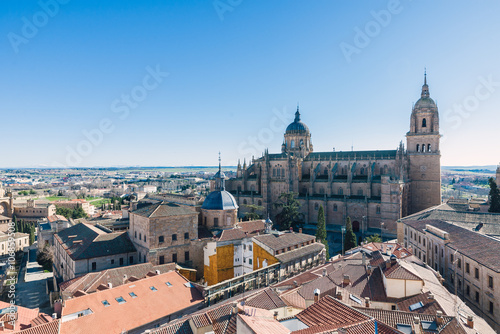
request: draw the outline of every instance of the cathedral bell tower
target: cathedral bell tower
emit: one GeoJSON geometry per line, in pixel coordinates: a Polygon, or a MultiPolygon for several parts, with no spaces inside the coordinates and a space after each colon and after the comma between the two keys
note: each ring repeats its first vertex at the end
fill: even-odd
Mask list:
{"type": "Polygon", "coordinates": [[[422,87],[421,97],[415,104],[411,113],[410,130],[406,135],[407,141],[407,148],[409,164],[410,192],[409,214],[410,214],[441,204],[441,190],[440,147],[439,118],[437,105],[430,96],[425,73],[424,76],[424,84],[422,87]]]}

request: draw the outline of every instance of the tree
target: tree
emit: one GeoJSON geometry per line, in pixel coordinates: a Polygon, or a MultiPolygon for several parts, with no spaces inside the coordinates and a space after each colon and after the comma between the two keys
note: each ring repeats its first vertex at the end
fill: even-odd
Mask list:
{"type": "Polygon", "coordinates": [[[250,211],[244,214],[243,221],[247,221],[254,220],[263,219],[262,214],[256,213],[258,212],[256,211],[261,212],[264,210],[264,207],[258,205],[250,204],[244,204],[242,205],[250,210],[250,211]]]}
{"type": "Polygon", "coordinates": [[[61,215],[68,219],[71,218],[72,218],[73,212],[73,210],[64,207],[56,206],[56,213],[57,215],[61,215]]]}
{"type": "Polygon", "coordinates": [[[41,265],[43,266],[44,270],[52,271],[52,267],[54,255],[54,250],[52,246],[51,246],[47,243],[44,247],[37,255],[37,262],[41,265]]]}
{"type": "Polygon", "coordinates": [[[381,237],[377,234],[374,234],[374,235],[366,237],[364,240],[364,242],[365,244],[373,242],[382,242],[382,241],[381,237]]]}
{"type": "Polygon", "coordinates": [[[489,191],[490,206],[488,211],[491,212],[496,213],[500,213],[500,192],[496,183],[494,179],[490,178],[489,180],[490,192],[489,191]]]}
{"type": "Polygon", "coordinates": [[[347,217],[346,224],[346,230],[344,238],[344,252],[353,248],[357,246],[357,241],[356,236],[353,231],[350,217],[347,217]]]}
{"type": "Polygon", "coordinates": [[[299,210],[300,204],[296,198],[297,194],[292,192],[287,193],[283,193],[279,196],[278,201],[273,205],[277,209],[281,208],[281,212],[277,214],[276,219],[279,230],[288,230],[291,226],[295,229],[303,225],[302,215],[299,210]]]}
{"type": "Polygon", "coordinates": [[[327,237],[326,227],[326,223],[323,206],[321,205],[318,210],[317,227],[316,238],[322,242],[325,246],[325,251],[327,261],[330,257],[329,256],[329,249],[327,237]]]}
{"type": "Polygon", "coordinates": [[[13,219],[14,227],[14,232],[19,232],[19,225],[17,219],[17,218],[14,214],[12,221],[13,219]]]}
{"type": "Polygon", "coordinates": [[[75,219],[83,218],[87,218],[87,215],[81,206],[79,206],[73,210],[72,214],[72,218],[75,219]]]}
{"type": "Polygon", "coordinates": [[[30,189],[29,194],[34,195],[32,194],[36,194],[36,191],[34,189],[30,189]]]}
{"type": "Polygon", "coordinates": [[[30,247],[35,241],[35,227],[33,226],[30,227],[29,237],[29,241],[30,247]]]}

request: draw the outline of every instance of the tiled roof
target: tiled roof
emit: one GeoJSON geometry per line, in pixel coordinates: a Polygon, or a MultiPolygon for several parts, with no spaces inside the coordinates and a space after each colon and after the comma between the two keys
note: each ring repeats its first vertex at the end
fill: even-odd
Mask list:
{"type": "Polygon", "coordinates": [[[320,291],[320,297],[327,296],[325,295],[335,296],[336,288],[337,287],[335,284],[328,276],[323,276],[325,277],[320,277],[314,280],[304,284],[298,289],[298,293],[306,300],[314,300],[314,290],[319,289],[320,291]]]}
{"type": "Polygon", "coordinates": [[[157,275],[136,281],[132,283],[71,299],[66,300],[62,312],[61,334],[93,333],[98,329],[100,333],[111,333],[124,330],[128,331],[191,307],[202,307],[204,300],[200,292],[194,287],[189,287],[185,285],[188,281],[177,272],[172,271],[164,274],[157,275]],[[64,316],[80,312],[91,308],[92,313],[72,320],[64,321],[64,316]],[[115,298],[121,297],[126,301],[120,304],[115,298]],[[101,301],[107,300],[110,306],[105,306],[101,301]],[[137,297],[130,297],[129,292],[134,292],[137,297]],[[149,287],[155,287],[154,291],[149,287]],[[167,286],[168,281],[171,285],[167,286]]]}
{"type": "Polygon", "coordinates": [[[423,232],[427,224],[431,225],[439,229],[449,233],[450,243],[449,241],[446,245],[451,248],[457,250],[461,253],[488,268],[497,272],[500,272],[500,242],[487,236],[463,228],[441,220],[414,220],[403,222],[407,225],[418,230],[418,231],[423,232]]]}
{"type": "Polygon", "coordinates": [[[296,289],[289,292],[287,292],[281,295],[280,297],[287,305],[295,307],[295,308],[304,309],[306,308],[306,305],[305,298],[298,293],[298,289],[296,289]]]}
{"type": "Polygon", "coordinates": [[[267,234],[253,237],[258,241],[275,251],[285,248],[293,246],[313,240],[315,240],[315,237],[310,235],[299,233],[292,233],[286,232],[288,233],[274,234],[267,234]]]}
{"type": "Polygon", "coordinates": [[[288,334],[291,332],[286,327],[277,321],[273,318],[273,314],[269,311],[257,308],[250,308],[245,305],[245,314],[238,314],[238,317],[255,333],[259,333],[288,334]]]}
{"type": "Polygon", "coordinates": [[[295,283],[297,283],[297,285],[301,285],[307,282],[317,279],[320,275],[321,274],[316,274],[309,271],[302,273],[292,277],[279,283],[274,286],[277,287],[289,287],[293,288],[295,287],[295,283]]]}
{"type": "Polygon", "coordinates": [[[52,216],[48,216],[47,219],[49,222],[64,221],[68,221],[67,218],[61,215],[50,215],[52,216]]]}
{"type": "Polygon", "coordinates": [[[347,159],[357,159],[359,160],[366,159],[366,160],[374,158],[381,159],[394,159],[396,156],[397,150],[374,150],[372,151],[347,151],[325,152],[313,152],[308,155],[305,160],[315,160],[322,159],[327,160],[331,158],[332,160],[347,159]]]}
{"type": "MultiPolygon", "coordinates": [[[[425,314],[417,314],[410,312],[397,311],[367,308],[359,309],[360,311],[396,329],[397,324],[407,324],[409,325],[413,323],[415,317],[418,316],[421,321],[427,321],[431,322],[435,321],[436,317],[435,315],[425,314]]],[[[445,334],[466,334],[465,330],[460,326],[454,317],[443,315],[443,324],[437,327],[438,333],[445,334]]],[[[436,333],[434,332],[430,332],[424,331],[424,333],[436,333]]]]}
{"type": "Polygon", "coordinates": [[[219,238],[219,241],[225,241],[242,239],[246,237],[247,235],[242,230],[234,228],[234,229],[223,230],[219,238]]]}
{"type": "Polygon", "coordinates": [[[57,320],[38,325],[18,332],[16,333],[20,334],[59,334],[60,322],[60,320],[57,320]]]}
{"type": "Polygon", "coordinates": [[[170,323],[167,325],[151,333],[152,334],[193,334],[193,332],[189,323],[189,319],[185,318],[178,321],[175,320],[170,323]]]}
{"type": "Polygon", "coordinates": [[[127,232],[108,233],[88,223],[80,223],[63,230],[53,236],[63,247],[70,257],[74,260],[88,259],[97,257],[136,252],[135,248],[129,237],[127,232]]]}
{"type": "Polygon", "coordinates": [[[160,202],[146,205],[136,210],[132,211],[132,213],[141,216],[150,218],[157,217],[180,216],[181,215],[197,215],[199,214],[190,207],[176,204],[169,202],[160,202]]]}
{"type": "MultiPolygon", "coordinates": [[[[9,315],[12,306],[14,306],[17,313],[17,319],[15,322],[15,326],[14,331],[5,328],[3,331],[5,333],[9,333],[25,329],[32,327],[32,322],[36,319],[41,315],[47,316],[43,313],[39,313],[39,308],[32,309],[16,305],[11,305],[11,304],[6,302],[0,301],[0,310],[7,309],[9,313],[5,313],[0,316],[0,320],[6,322],[11,320],[9,315]]],[[[51,319],[49,315],[48,317],[43,319],[51,319]]]]}
{"type": "Polygon", "coordinates": [[[337,300],[330,296],[326,296],[299,313],[296,317],[301,321],[310,327],[314,326],[342,324],[351,323],[355,323],[370,319],[370,317],[351,307],[337,300]]]}
{"type": "Polygon", "coordinates": [[[390,251],[392,255],[393,253],[397,258],[402,259],[400,258],[405,258],[412,255],[412,252],[408,250],[401,245],[397,243],[388,243],[372,242],[362,246],[362,248],[366,249],[372,252],[379,250],[381,253],[386,254],[390,251]]]}
{"type": "Polygon", "coordinates": [[[285,263],[292,261],[296,259],[299,259],[305,256],[312,254],[320,253],[325,247],[322,243],[314,243],[301,247],[276,255],[275,256],[280,262],[285,263]]]}
{"type": "Polygon", "coordinates": [[[236,226],[238,227],[244,232],[246,232],[250,234],[263,231],[265,230],[265,224],[264,220],[256,220],[252,221],[239,222],[236,226]]]}
{"type": "Polygon", "coordinates": [[[394,279],[409,280],[422,280],[421,278],[399,263],[397,263],[392,265],[388,268],[386,267],[383,271],[383,273],[386,278],[394,279]]]}
{"type": "Polygon", "coordinates": [[[425,292],[427,293],[422,293],[407,299],[398,303],[397,304],[398,310],[403,311],[410,311],[410,306],[420,302],[423,306],[419,308],[412,311],[414,313],[422,313],[435,315],[437,311],[441,311],[445,314],[444,310],[441,307],[435,298],[430,298],[431,292],[425,292]]]}
{"type": "Polygon", "coordinates": [[[267,310],[271,310],[288,306],[284,302],[273,289],[266,289],[258,294],[246,300],[245,306],[249,306],[267,310]]]}
{"type": "Polygon", "coordinates": [[[380,251],[374,251],[376,252],[372,252],[372,257],[370,260],[370,265],[373,267],[377,267],[381,265],[385,261],[380,251]]]}
{"type": "MultiPolygon", "coordinates": [[[[346,334],[362,334],[375,333],[375,324],[376,320],[370,319],[371,320],[366,320],[352,324],[343,324],[327,325],[312,327],[292,332],[292,334],[312,334],[329,333],[338,332],[346,334]],[[343,330],[342,332],[339,331],[343,330]]],[[[377,322],[377,329],[379,334],[403,334],[403,333],[386,325],[381,322],[377,322]]]]}

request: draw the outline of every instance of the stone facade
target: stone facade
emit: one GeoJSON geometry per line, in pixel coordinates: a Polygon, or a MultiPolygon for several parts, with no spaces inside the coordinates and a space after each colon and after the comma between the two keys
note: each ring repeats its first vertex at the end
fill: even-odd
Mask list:
{"type": "Polygon", "coordinates": [[[14,205],[13,209],[13,213],[18,220],[22,220],[26,222],[36,223],[39,220],[56,214],[56,209],[55,205],[49,203],[43,204],[36,203],[36,201],[30,198],[25,205],[14,205]]]}
{"type": "MultiPolygon", "coordinates": [[[[410,124],[410,130],[407,134],[407,148],[401,143],[396,150],[373,151],[313,152],[310,132],[306,125],[300,121],[300,114],[297,108],[295,121],[288,126],[280,154],[270,154],[267,150],[262,157],[252,160],[250,166],[238,164],[236,177],[226,181],[226,189],[234,195],[239,205],[249,204],[262,205],[273,218],[279,212],[273,205],[282,193],[289,192],[297,193],[306,224],[315,223],[320,204],[324,207],[327,224],[343,225],[347,217],[350,217],[355,231],[360,230],[365,231],[369,228],[380,228],[382,221],[387,230],[387,234],[395,236],[397,228],[396,221],[404,216],[441,203],[440,178],[439,124],[437,107],[429,95],[428,86],[425,79],[420,99],[412,109],[410,124]]],[[[245,215],[242,209],[240,216],[245,215]]]]}

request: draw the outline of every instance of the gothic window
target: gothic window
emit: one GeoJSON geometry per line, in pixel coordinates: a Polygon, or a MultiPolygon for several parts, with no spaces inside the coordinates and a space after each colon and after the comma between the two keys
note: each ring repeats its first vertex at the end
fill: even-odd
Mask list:
{"type": "Polygon", "coordinates": [[[291,140],[291,148],[295,148],[295,141],[293,140],[291,140]]]}
{"type": "Polygon", "coordinates": [[[338,195],[343,195],[343,188],[340,187],[338,191],[338,195]]]}
{"type": "Polygon", "coordinates": [[[335,212],[338,211],[338,207],[337,204],[334,204],[333,208],[333,212],[334,210],[335,212]]]}
{"type": "Polygon", "coordinates": [[[418,144],[416,144],[416,152],[420,152],[420,145],[418,144]]]}
{"type": "Polygon", "coordinates": [[[285,177],[285,172],[284,168],[281,168],[281,177],[285,177]]]}
{"type": "Polygon", "coordinates": [[[380,206],[377,206],[376,209],[376,213],[379,214],[380,214],[380,206]]]}
{"type": "Polygon", "coordinates": [[[422,128],[425,128],[426,126],[426,120],[427,119],[423,118],[422,123],[422,128]]]}
{"type": "Polygon", "coordinates": [[[276,170],[277,169],[273,168],[273,177],[276,177],[276,170]]]}
{"type": "Polygon", "coordinates": [[[427,151],[430,152],[431,152],[431,144],[428,144],[428,146],[427,151]]]}

